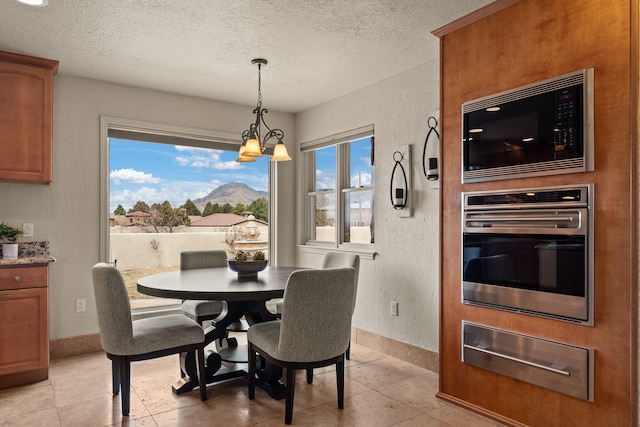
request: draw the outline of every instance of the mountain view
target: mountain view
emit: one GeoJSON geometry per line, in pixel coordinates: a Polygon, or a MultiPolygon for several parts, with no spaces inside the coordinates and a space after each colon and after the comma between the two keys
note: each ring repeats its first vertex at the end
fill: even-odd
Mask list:
{"type": "Polygon", "coordinates": [[[228,203],[233,206],[234,206],[240,203],[247,205],[262,197],[268,199],[268,192],[256,190],[243,183],[235,182],[229,182],[231,183],[224,184],[211,191],[207,196],[193,200],[193,203],[202,211],[208,202],[209,203],[222,205],[228,203]]]}

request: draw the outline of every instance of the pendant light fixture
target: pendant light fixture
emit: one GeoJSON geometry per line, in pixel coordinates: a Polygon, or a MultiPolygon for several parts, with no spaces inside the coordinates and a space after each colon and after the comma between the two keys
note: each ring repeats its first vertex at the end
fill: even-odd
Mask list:
{"type": "Polygon", "coordinates": [[[277,139],[271,159],[273,161],[287,161],[291,159],[283,142],[284,132],[279,129],[270,129],[264,120],[264,114],[268,113],[268,109],[262,108],[261,79],[261,70],[262,66],[266,66],[268,62],[266,59],[257,58],[252,60],[252,64],[258,65],[258,101],[256,107],[253,111],[256,117],[254,122],[242,134],[243,143],[240,148],[237,162],[253,162],[258,157],[262,157],[266,148],[266,144],[272,137],[277,139]],[[267,132],[263,136],[260,132],[263,125],[267,132]]]}

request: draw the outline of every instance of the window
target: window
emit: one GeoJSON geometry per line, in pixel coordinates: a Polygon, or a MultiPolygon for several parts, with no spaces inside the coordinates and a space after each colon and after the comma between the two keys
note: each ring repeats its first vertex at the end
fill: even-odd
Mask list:
{"type": "Polygon", "coordinates": [[[370,245],[374,243],[373,180],[373,125],[312,142],[302,144],[302,151],[304,155],[306,179],[306,243],[344,248],[354,245],[370,245]]]}
{"type": "Polygon", "coordinates": [[[101,257],[105,260],[116,260],[126,282],[134,311],[142,311],[163,305],[177,305],[178,301],[151,298],[137,293],[135,289],[136,280],[140,276],[179,268],[179,253],[184,250],[223,249],[229,252],[238,248],[264,246],[265,252],[269,251],[268,199],[270,194],[269,161],[267,155],[253,163],[236,163],[238,136],[212,132],[208,135],[186,128],[107,117],[101,117],[102,134],[101,191],[101,215],[102,227],[101,257]],[[249,238],[244,233],[245,227],[256,227],[257,236],[249,238]],[[233,214],[225,216],[227,222],[221,223],[215,216],[220,213],[233,214]],[[247,211],[251,211],[255,218],[248,217],[247,211]]]}

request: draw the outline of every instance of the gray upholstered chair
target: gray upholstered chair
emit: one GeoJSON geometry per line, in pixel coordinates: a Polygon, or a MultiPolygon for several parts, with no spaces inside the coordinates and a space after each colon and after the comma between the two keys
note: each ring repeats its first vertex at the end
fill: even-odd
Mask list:
{"type": "MultiPolygon", "coordinates": [[[[356,286],[354,292],[357,292],[357,287],[359,271],[359,266],[360,262],[359,255],[350,253],[340,252],[327,252],[323,259],[322,268],[334,268],[351,267],[356,270],[355,281],[356,286]]],[[[276,301],[276,313],[280,318],[282,314],[282,306],[283,302],[281,298],[280,300],[276,301]]],[[[354,300],[354,305],[353,309],[355,309],[355,297],[354,300]]],[[[347,354],[347,359],[349,359],[349,354],[347,354]]]]}
{"type": "Polygon", "coordinates": [[[122,276],[116,268],[105,263],[97,263],[92,269],[93,284],[102,346],[112,363],[112,375],[113,395],[121,393],[122,411],[123,416],[128,416],[130,408],[130,362],[150,359],[188,351],[197,351],[200,394],[202,400],[207,400],[204,360],[204,332],[200,325],[194,321],[180,314],[160,316],[136,320],[132,320],[131,309],[127,290],[122,276]]]}
{"type": "MultiPolygon", "coordinates": [[[[197,251],[183,251],[180,255],[180,269],[184,270],[204,268],[215,268],[227,266],[227,253],[223,250],[201,250],[197,251]]],[[[224,311],[224,303],[221,301],[211,301],[185,300],[182,304],[182,310],[184,314],[202,325],[204,321],[216,319],[224,311]]]]}
{"type": "MultiPolygon", "coordinates": [[[[355,276],[354,281],[355,285],[352,312],[354,311],[355,307],[360,262],[359,255],[351,253],[341,252],[327,252],[323,258],[322,269],[331,268],[336,268],[351,267],[355,269],[355,276]]],[[[282,317],[282,300],[276,301],[276,310],[278,317],[282,317]]],[[[311,368],[307,370],[307,383],[310,384],[313,382],[313,369],[311,368]]],[[[350,345],[346,352],[346,359],[350,360],[350,345]]]]}
{"type": "Polygon", "coordinates": [[[284,293],[282,319],[252,325],[247,332],[249,377],[248,395],[250,400],[255,397],[256,352],[272,364],[286,369],[286,385],[285,424],[291,424],[293,408],[296,370],[336,365],[338,404],[339,409],[344,408],[344,357],[350,341],[353,300],[355,296],[355,268],[301,270],[293,272],[290,276],[284,293]]]}
{"type": "MultiPolygon", "coordinates": [[[[359,271],[360,260],[359,255],[351,253],[337,252],[327,252],[324,257],[322,267],[323,269],[330,268],[339,268],[350,267],[354,268],[356,273],[354,279],[355,286],[354,289],[354,295],[352,313],[355,309],[355,305],[357,296],[357,290],[359,271]]],[[[346,359],[350,360],[350,345],[346,352],[346,359]]],[[[310,385],[313,379],[308,375],[312,373],[308,371],[307,381],[310,385]]]]}

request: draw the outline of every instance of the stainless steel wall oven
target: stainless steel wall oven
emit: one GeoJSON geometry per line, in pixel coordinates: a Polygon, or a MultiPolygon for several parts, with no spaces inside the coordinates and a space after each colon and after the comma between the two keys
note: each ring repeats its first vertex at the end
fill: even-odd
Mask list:
{"type": "Polygon", "coordinates": [[[462,256],[462,302],[538,315],[591,325],[593,321],[593,184],[581,185],[463,193],[462,256]]]}

